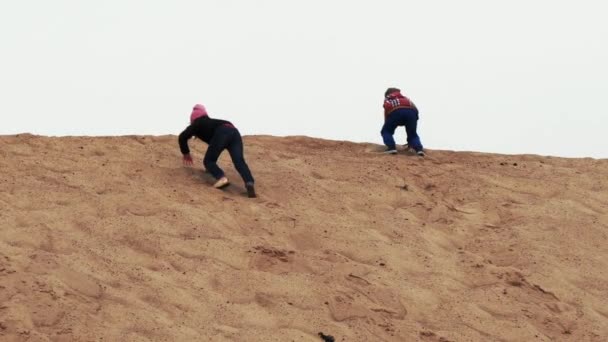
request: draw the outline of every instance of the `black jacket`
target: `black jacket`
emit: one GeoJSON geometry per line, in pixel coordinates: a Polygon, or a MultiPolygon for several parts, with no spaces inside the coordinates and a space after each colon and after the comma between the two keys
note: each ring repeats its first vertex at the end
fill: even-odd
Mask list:
{"type": "Polygon", "coordinates": [[[233,125],[228,121],[223,120],[210,118],[207,116],[196,119],[191,125],[190,125],[180,134],[178,139],[180,148],[182,154],[188,154],[190,151],[188,145],[188,141],[191,137],[195,136],[208,144],[211,140],[217,128],[224,125],[233,125]]]}

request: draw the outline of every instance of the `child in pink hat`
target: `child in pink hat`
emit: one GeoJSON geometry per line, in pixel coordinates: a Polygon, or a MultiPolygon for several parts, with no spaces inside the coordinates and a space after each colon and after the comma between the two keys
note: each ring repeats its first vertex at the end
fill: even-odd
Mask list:
{"type": "Polygon", "coordinates": [[[243,179],[246,187],[248,196],[252,198],[256,197],[254,185],[254,179],[243,155],[243,142],[239,131],[228,121],[210,118],[206,109],[202,104],[196,104],[193,108],[190,118],[190,124],[179,136],[178,142],[183,156],[183,163],[188,166],[194,165],[188,144],[188,140],[194,136],[208,144],[203,163],[206,169],[213,175],[216,180],[214,187],[221,188],[228,186],[230,184],[224,172],[217,164],[220,155],[224,150],[228,150],[235,167],[243,179]]]}

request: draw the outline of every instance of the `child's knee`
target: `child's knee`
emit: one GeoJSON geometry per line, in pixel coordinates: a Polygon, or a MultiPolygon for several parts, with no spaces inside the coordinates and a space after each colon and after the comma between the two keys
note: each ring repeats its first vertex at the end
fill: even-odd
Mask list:
{"type": "Polygon", "coordinates": [[[386,128],[386,127],[382,129],[380,133],[383,136],[389,135],[393,135],[394,133],[394,129],[386,128]]]}

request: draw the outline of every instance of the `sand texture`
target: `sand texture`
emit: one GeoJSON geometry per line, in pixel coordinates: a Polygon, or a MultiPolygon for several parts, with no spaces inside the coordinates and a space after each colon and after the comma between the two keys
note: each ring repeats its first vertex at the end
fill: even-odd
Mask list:
{"type": "Polygon", "coordinates": [[[234,184],[226,190],[214,190],[200,164],[205,147],[201,142],[191,141],[196,167],[182,167],[176,136],[71,137],[53,138],[22,134],[0,138],[0,341],[322,341],[319,332],[334,336],[336,341],[608,341],[608,160],[578,159],[439,151],[430,151],[425,159],[403,153],[393,156],[379,154],[377,145],[319,140],[303,137],[246,137],[246,156],[257,181],[258,199],[249,199],[226,154],[220,162],[234,184]]]}

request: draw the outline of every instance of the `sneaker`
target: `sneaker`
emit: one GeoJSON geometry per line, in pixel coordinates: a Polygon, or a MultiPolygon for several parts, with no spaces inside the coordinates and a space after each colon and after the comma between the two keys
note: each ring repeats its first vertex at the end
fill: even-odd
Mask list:
{"type": "Polygon", "coordinates": [[[386,154],[397,154],[398,152],[397,150],[393,148],[394,149],[388,149],[382,153],[386,154]]]}
{"type": "Polygon", "coordinates": [[[246,184],[247,194],[249,198],[256,198],[257,196],[255,191],[254,184],[252,183],[248,183],[246,184]]]}
{"type": "Polygon", "coordinates": [[[220,189],[221,189],[229,185],[230,184],[228,179],[225,177],[223,177],[218,180],[217,181],[214,185],[215,188],[220,189]]]}
{"type": "Polygon", "coordinates": [[[421,150],[422,151],[417,151],[416,154],[421,157],[424,157],[425,156],[425,152],[421,150]]]}

